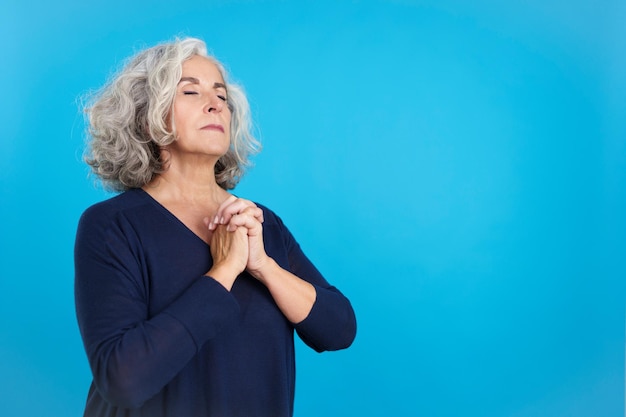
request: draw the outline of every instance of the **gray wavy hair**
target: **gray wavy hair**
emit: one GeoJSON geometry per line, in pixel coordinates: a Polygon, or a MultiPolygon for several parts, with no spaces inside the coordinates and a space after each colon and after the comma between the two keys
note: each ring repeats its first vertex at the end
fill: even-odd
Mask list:
{"type": "Polygon", "coordinates": [[[88,127],[88,147],[85,160],[107,189],[118,191],[141,187],[147,184],[158,174],[165,170],[164,161],[161,157],[161,149],[174,141],[176,137],[175,128],[168,128],[173,125],[173,114],[172,109],[177,85],[181,78],[183,62],[195,55],[207,57],[216,65],[224,78],[228,93],[228,105],[231,111],[230,148],[218,161],[215,167],[216,182],[224,189],[233,189],[251,164],[250,156],[260,150],[261,146],[252,133],[252,126],[248,101],[241,87],[229,81],[223,65],[213,57],[208,55],[205,43],[201,39],[185,38],[151,47],[137,54],[106,84],[92,95],[85,108],[88,127]]]}

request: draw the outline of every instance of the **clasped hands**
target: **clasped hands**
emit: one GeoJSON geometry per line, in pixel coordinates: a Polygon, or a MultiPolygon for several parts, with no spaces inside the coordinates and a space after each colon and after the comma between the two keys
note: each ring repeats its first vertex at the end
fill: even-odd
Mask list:
{"type": "Polygon", "coordinates": [[[238,274],[246,270],[252,275],[258,278],[258,273],[269,259],[264,249],[262,229],[263,217],[263,211],[249,200],[241,199],[232,195],[222,203],[213,217],[204,218],[204,222],[209,231],[210,239],[210,249],[213,260],[213,266],[207,275],[212,277],[224,285],[227,289],[231,288],[238,274]]]}

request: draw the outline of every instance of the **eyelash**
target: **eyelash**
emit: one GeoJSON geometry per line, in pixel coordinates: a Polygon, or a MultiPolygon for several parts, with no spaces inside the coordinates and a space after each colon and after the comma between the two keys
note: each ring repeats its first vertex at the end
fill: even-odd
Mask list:
{"type": "MultiPolygon", "coordinates": [[[[186,95],[196,95],[199,93],[195,91],[183,91],[183,94],[186,95]]],[[[222,100],[222,101],[227,102],[228,102],[228,98],[222,95],[220,95],[216,96],[222,100]]]]}

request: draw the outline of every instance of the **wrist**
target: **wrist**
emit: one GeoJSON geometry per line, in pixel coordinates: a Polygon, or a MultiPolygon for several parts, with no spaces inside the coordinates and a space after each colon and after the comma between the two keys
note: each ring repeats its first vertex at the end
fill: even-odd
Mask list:
{"type": "Polygon", "coordinates": [[[279,267],[279,266],[274,259],[266,255],[261,261],[257,262],[254,268],[248,268],[248,272],[255,278],[261,282],[266,283],[267,279],[272,276],[272,271],[279,267]]]}
{"type": "Polygon", "coordinates": [[[205,275],[217,281],[222,285],[230,292],[235,280],[240,272],[233,268],[225,264],[221,263],[219,264],[215,264],[205,275]]]}

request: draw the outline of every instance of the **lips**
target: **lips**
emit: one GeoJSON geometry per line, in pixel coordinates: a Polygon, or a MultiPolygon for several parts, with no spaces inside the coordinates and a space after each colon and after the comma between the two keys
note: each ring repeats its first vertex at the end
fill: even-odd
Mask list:
{"type": "Polygon", "coordinates": [[[202,127],[201,130],[215,130],[224,133],[224,127],[218,124],[209,124],[202,127]]]}

